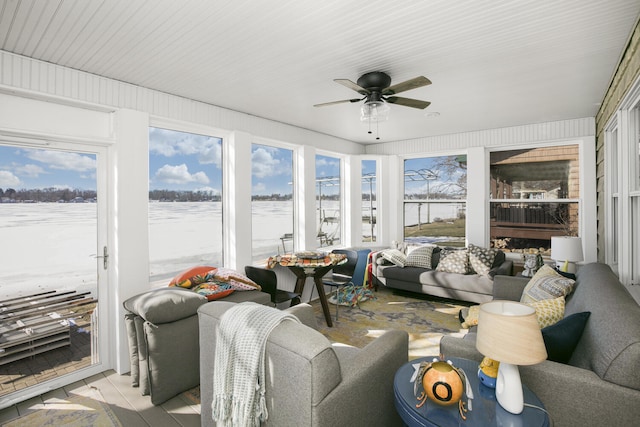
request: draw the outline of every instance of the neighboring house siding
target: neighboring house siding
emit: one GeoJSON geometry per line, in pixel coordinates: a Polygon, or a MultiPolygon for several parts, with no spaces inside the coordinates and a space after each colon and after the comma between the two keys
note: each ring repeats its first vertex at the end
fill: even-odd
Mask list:
{"type": "Polygon", "coordinates": [[[598,246],[598,261],[605,262],[605,251],[604,230],[605,226],[604,215],[605,198],[604,171],[605,158],[604,131],[606,125],[619,108],[621,102],[640,75],[640,34],[640,23],[637,23],[623,54],[603,101],[601,107],[596,116],[596,153],[597,175],[597,202],[598,210],[597,214],[598,246]]]}

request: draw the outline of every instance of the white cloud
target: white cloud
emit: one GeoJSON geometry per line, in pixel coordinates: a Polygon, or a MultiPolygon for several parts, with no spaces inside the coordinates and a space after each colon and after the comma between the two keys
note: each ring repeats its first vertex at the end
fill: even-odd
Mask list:
{"type": "Polygon", "coordinates": [[[258,183],[252,187],[254,188],[252,189],[253,193],[260,193],[266,190],[266,188],[265,184],[261,182],[262,183],[258,183]]]}
{"type": "Polygon", "coordinates": [[[76,153],[52,151],[44,150],[33,150],[27,152],[27,157],[32,160],[47,164],[51,169],[82,171],[90,171],[96,169],[96,160],[91,156],[76,153]]]}
{"type": "Polygon", "coordinates": [[[155,178],[159,181],[168,184],[181,184],[190,183],[209,184],[210,180],[204,172],[199,172],[192,174],[188,171],[188,167],[184,164],[173,166],[166,164],[156,171],[155,178]]]}
{"type": "Polygon", "coordinates": [[[20,179],[15,175],[12,172],[0,170],[0,188],[11,188],[20,187],[21,183],[20,179]]]}
{"type": "Polygon", "coordinates": [[[281,174],[285,172],[282,163],[279,159],[275,159],[270,151],[262,147],[255,150],[252,154],[251,163],[252,161],[252,175],[258,178],[263,178],[281,174]]]}
{"type": "Polygon", "coordinates": [[[221,146],[220,139],[209,136],[156,128],[151,128],[149,134],[149,151],[153,154],[170,157],[181,155],[191,156],[196,155],[200,164],[214,164],[219,168],[221,164],[221,146]]]}
{"type": "Polygon", "coordinates": [[[37,165],[31,164],[27,164],[16,168],[16,173],[29,177],[36,178],[40,175],[47,173],[43,168],[37,165]]]}

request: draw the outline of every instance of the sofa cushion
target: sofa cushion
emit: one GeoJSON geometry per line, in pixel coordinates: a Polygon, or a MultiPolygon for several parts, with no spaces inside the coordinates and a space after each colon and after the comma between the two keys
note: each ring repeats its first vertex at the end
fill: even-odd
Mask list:
{"type": "Polygon", "coordinates": [[[418,267],[430,269],[432,265],[432,258],[434,246],[428,245],[417,247],[409,252],[406,258],[405,267],[418,267]]]}
{"type": "Polygon", "coordinates": [[[406,255],[397,249],[387,249],[382,252],[382,257],[386,260],[400,267],[404,267],[406,260],[406,255]]]}
{"type": "Polygon", "coordinates": [[[548,265],[544,265],[539,269],[526,285],[521,298],[521,302],[525,303],[529,303],[546,299],[554,299],[560,297],[564,297],[572,291],[575,281],[564,277],[558,273],[548,265]]]}
{"type": "Polygon", "coordinates": [[[177,287],[167,287],[144,293],[128,299],[123,303],[125,308],[129,311],[141,317],[147,321],[154,324],[159,324],[171,322],[195,315],[199,307],[207,302],[207,298],[190,290],[177,287]]]}
{"type": "Polygon", "coordinates": [[[487,275],[493,266],[497,251],[496,249],[490,248],[484,248],[469,244],[468,249],[470,272],[483,275],[487,275]]]}
{"type": "Polygon", "coordinates": [[[436,268],[437,271],[461,274],[467,274],[469,271],[469,264],[468,251],[465,249],[454,250],[448,249],[442,249],[440,256],[440,260],[436,268]]]}
{"type": "Polygon", "coordinates": [[[542,329],[542,334],[548,356],[547,359],[557,362],[567,364],[582,334],[587,321],[591,312],[582,312],[570,315],[564,318],[552,325],[542,329]]]}

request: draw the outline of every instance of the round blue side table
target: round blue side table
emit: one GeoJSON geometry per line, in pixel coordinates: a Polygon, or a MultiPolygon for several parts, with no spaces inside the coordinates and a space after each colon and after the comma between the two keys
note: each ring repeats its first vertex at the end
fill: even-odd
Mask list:
{"type": "Polygon", "coordinates": [[[413,392],[414,383],[410,381],[415,371],[413,365],[425,361],[431,361],[433,356],[413,360],[401,367],[396,373],[394,380],[395,406],[400,416],[406,425],[412,427],[416,426],[439,427],[453,426],[486,427],[496,426],[507,427],[550,427],[549,418],[542,403],[533,392],[523,385],[524,402],[542,409],[526,406],[521,414],[512,414],[502,408],[497,402],[495,396],[495,390],[480,383],[477,376],[478,362],[459,358],[448,358],[455,366],[464,370],[472,389],[474,399],[468,400],[470,408],[466,414],[466,420],[461,419],[457,405],[443,406],[429,400],[420,408],[416,408],[418,401],[413,392]]]}

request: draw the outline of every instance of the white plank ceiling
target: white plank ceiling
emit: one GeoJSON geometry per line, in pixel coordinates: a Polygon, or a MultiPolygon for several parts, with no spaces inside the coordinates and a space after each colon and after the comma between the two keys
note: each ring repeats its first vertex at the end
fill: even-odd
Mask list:
{"type": "Polygon", "coordinates": [[[383,142],[584,117],[594,117],[640,13],[640,0],[402,0],[388,1],[366,0],[189,0],[0,0],[0,48],[6,51],[114,79],[362,143],[383,142]],[[391,104],[390,120],[379,125],[380,142],[359,119],[360,104],[342,104],[314,109],[313,104],[358,97],[357,93],[332,81],[337,77],[356,81],[361,74],[372,71],[385,71],[392,77],[392,85],[423,74],[434,84],[405,92],[401,96],[432,101],[425,111],[391,104]]]}

